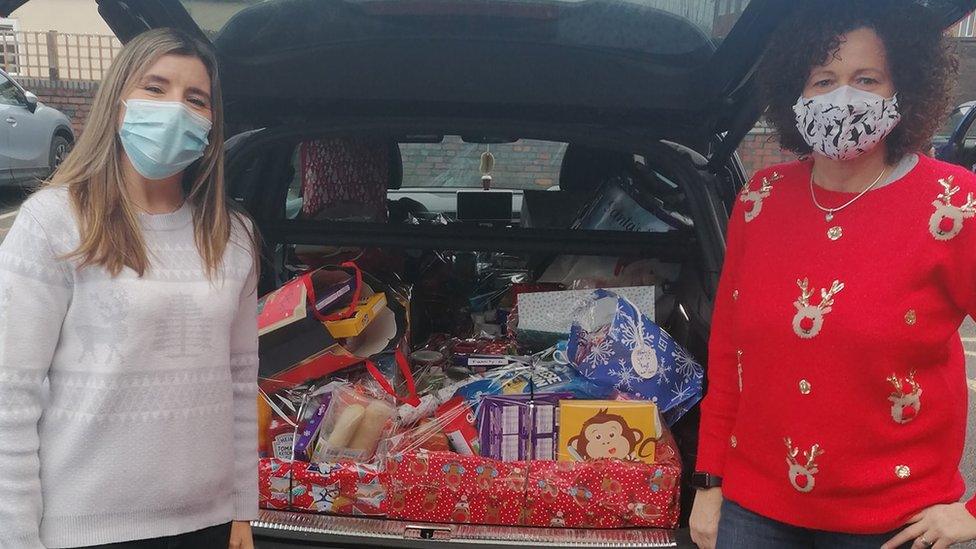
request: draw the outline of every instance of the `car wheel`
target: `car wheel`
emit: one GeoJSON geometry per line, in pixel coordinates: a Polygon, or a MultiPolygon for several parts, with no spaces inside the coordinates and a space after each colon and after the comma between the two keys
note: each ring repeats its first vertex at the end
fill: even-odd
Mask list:
{"type": "Polygon", "coordinates": [[[50,161],[51,173],[58,168],[71,150],[71,142],[63,136],[59,135],[55,135],[52,140],[50,154],[50,161]]]}

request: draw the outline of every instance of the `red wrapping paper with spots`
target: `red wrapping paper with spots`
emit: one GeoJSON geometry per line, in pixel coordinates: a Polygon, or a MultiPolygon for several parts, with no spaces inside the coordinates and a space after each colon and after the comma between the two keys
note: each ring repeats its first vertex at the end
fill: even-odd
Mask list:
{"type": "Polygon", "coordinates": [[[270,458],[260,460],[259,475],[259,501],[262,509],[295,510],[346,515],[377,516],[382,514],[381,507],[386,497],[387,491],[380,478],[378,466],[371,464],[364,464],[347,461],[319,465],[298,461],[291,462],[270,458]]]}
{"type": "Polygon", "coordinates": [[[475,524],[521,524],[523,510],[527,495],[528,471],[525,462],[502,462],[474,456],[465,456],[451,452],[432,452],[421,450],[414,453],[387,458],[383,481],[391,495],[383,508],[390,518],[410,520],[475,524]]]}
{"type": "Polygon", "coordinates": [[[468,457],[448,452],[420,452],[389,458],[382,478],[391,496],[383,508],[390,518],[431,522],[585,528],[649,527],[672,528],[677,526],[679,511],[678,501],[681,466],[673,439],[666,435],[658,444],[659,460],[654,464],[607,459],[585,462],[529,461],[502,462],[476,456],[468,457]]]}

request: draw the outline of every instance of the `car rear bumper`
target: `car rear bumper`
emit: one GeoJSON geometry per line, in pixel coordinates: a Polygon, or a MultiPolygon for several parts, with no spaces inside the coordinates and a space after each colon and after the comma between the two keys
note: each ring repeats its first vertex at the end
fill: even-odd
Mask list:
{"type": "Polygon", "coordinates": [[[331,516],[279,511],[262,511],[260,519],[254,522],[255,546],[259,549],[338,548],[394,548],[417,549],[462,547],[474,549],[492,549],[516,546],[530,546],[550,548],[646,548],[665,547],[694,548],[685,530],[637,529],[593,530],[467,525],[442,525],[415,523],[381,519],[331,516]]]}

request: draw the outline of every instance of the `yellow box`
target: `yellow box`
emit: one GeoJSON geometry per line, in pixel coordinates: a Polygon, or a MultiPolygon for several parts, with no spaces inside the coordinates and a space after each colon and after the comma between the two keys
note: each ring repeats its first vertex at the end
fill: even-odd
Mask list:
{"type": "Polygon", "coordinates": [[[380,292],[362,300],[357,304],[355,314],[351,317],[346,319],[335,321],[328,321],[324,323],[329,332],[334,338],[339,339],[354,337],[360,335],[378,315],[383,308],[387,306],[387,298],[385,292],[380,292]]]}
{"type": "Polygon", "coordinates": [[[656,405],[650,401],[574,400],[561,400],[559,404],[559,434],[558,461],[582,461],[604,458],[613,458],[642,461],[653,464],[655,460],[655,442],[660,436],[662,431],[656,405]]]}

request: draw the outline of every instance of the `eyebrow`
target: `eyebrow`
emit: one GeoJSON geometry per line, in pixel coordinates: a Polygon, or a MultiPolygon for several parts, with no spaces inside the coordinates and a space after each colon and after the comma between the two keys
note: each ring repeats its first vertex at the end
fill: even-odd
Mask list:
{"type": "MultiPolygon", "coordinates": [[[[148,74],[143,77],[142,82],[145,83],[158,83],[167,86],[171,84],[171,81],[159,75],[153,74],[148,74]]],[[[208,101],[212,100],[210,94],[200,88],[194,87],[188,87],[187,91],[191,93],[203,96],[208,101]]]]}

